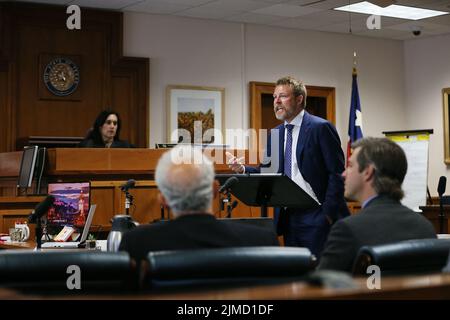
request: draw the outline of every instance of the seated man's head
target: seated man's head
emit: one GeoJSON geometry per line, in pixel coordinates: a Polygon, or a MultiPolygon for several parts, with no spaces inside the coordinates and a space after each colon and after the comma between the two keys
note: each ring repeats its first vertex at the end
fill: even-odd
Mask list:
{"type": "Polygon", "coordinates": [[[348,166],[343,175],[345,182],[345,197],[356,201],[363,202],[372,196],[377,195],[387,195],[396,200],[401,200],[404,196],[401,186],[407,171],[407,160],[403,150],[397,143],[385,138],[378,138],[368,137],[359,140],[352,144],[353,153],[348,162],[348,166]]]}
{"type": "Polygon", "coordinates": [[[178,146],[163,154],[156,167],[155,178],[159,190],[162,203],[171,209],[175,217],[187,214],[198,213],[211,213],[212,209],[212,201],[214,193],[214,169],[212,161],[202,153],[201,149],[189,146],[178,146]]]}

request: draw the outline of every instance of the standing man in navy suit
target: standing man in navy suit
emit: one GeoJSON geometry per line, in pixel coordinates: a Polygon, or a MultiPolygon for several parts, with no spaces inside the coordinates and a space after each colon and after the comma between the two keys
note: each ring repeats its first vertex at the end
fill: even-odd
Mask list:
{"type": "Polygon", "coordinates": [[[231,169],[237,173],[258,173],[269,167],[274,172],[283,173],[288,176],[321,205],[317,208],[303,211],[295,208],[276,208],[274,220],[277,226],[277,232],[284,237],[285,245],[305,247],[309,248],[313,254],[320,257],[331,226],[337,219],[350,215],[344,197],[344,186],[341,174],[344,170],[344,156],[338,134],[334,126],[330,122],[310,114],[305,111],[307,93],[304,84],[291,77],[283,77],[277,81],[273,95],[274,101],[274,111],[276,118],[285,122],[271,130],[271,137],[268,141],[266,152],[269,162],[261,165],[257,168],[242,165],[239,160],[231,156],[228,161],[231,169]]]}

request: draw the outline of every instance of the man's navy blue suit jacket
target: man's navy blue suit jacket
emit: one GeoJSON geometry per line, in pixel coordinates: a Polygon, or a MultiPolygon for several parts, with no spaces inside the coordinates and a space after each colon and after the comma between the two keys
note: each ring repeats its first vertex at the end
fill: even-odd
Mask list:
{"type": "MultiPolygon", "coordinates": [[[[304,179],[309,183],[318,199],[322,205],[318,208],[309,210],[302,212],[302,222],[307,225],[320,226],[327,223],[326,214],[333,222],[341,218],[350,215],[344,197],[344,183],[341,175],[344,170],[344,155],[342,150],[339,136],[336,130],[332,124],[324,119],[310,114],[305,110],[300,130],[296,150],[297,163],[299,164],[299,169],[304,179]]],[[[261,172],[262,168],[270,167],[271,172],[283,173],[284,163],[284,140],[285,132],[284,123],[271,130],[272,139],[268,138],[266,153],[268,158],[258,167],[246,167],[246,172],[251,173],[256,173],[261,172]],[[272,144],[271,140],[278,144],[271,150],[272,144]],[[275,152],[274,158],[270,156],[275,152]],[[272,161],[278,161],[278,165],[272,161]]],[[[274,219],[276,224],[278,223],[280,210],[276,210],[274,219]]],[[[283,234],[283,227],[277,226],[278,233],[283,234]]]]}

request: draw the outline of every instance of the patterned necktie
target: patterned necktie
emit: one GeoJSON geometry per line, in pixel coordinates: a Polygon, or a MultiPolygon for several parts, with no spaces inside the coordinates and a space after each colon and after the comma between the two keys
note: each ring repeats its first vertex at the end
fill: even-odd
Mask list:
{"type": "Polygon", "coordinates": [[[287,176],[291,178],[291,171],[292,151],[292,133],[294,125],[290,124],[286,124],[285,127],[287,131],[286,145],[285,149],[284,162],[284,174],[287,176]]]}

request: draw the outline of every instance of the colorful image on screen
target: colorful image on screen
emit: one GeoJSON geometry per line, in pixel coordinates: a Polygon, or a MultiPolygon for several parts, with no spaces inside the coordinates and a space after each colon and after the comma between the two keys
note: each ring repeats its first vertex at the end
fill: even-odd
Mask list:
{"type": "Polygon", "coordinates": [[[84,182],[82,183],[52,183],[48,184],[48,194],[54,196],[55,200],[53,205],[48,212],[48,224],[55,226],[71,226],[79,228],[82,228],[85,224],[89,210],[90,200],[90,182],[84,182]]]}

